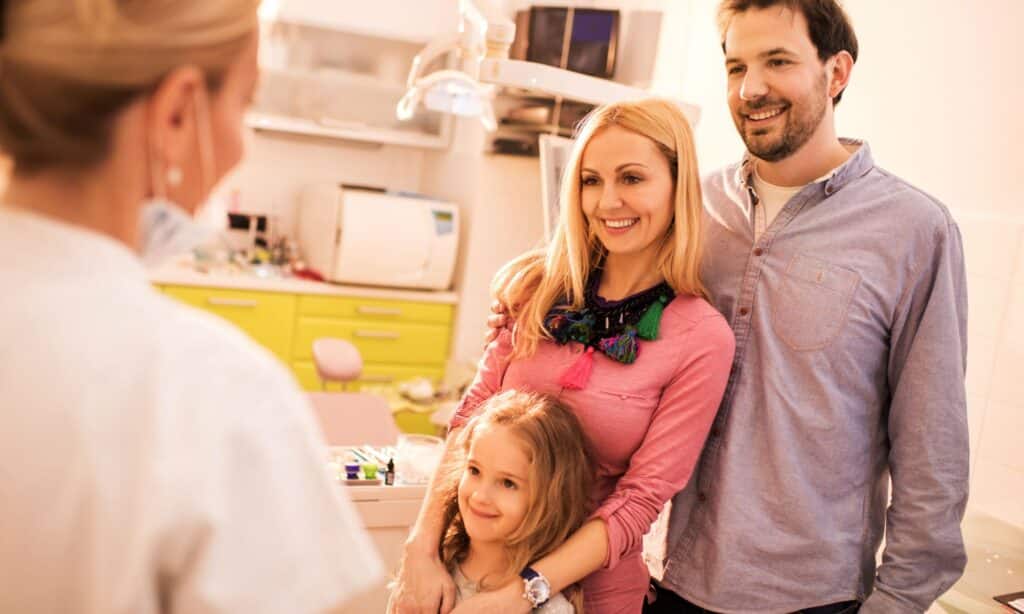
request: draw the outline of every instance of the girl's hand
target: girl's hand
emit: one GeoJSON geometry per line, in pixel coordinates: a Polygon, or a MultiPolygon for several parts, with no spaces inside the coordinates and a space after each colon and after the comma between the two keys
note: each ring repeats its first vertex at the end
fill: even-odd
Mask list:
{"type": "Polygon", "coordinates": [[[450,614],[455,603],[456,588],[451,576],[437,557],[412,551],[407,548],[392,594],[390,614],[450,614]]]}
{"type": "Polygon", "coordinates": [[[529,614],[532,610],[532,606],[523,595],[523,584],[520,579],[516,579],[497,590],[478,593],[469,599],[459,604],[451,614],[529,614]]]}

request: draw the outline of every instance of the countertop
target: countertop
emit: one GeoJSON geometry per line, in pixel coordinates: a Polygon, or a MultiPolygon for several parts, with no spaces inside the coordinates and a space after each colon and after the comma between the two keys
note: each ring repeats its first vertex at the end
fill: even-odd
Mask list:
{"type": "Polygon", "coordinates": [[[404,289],[370,286],[344,285],[285,277],[262,277],[249,272],[218,271],[206,273],[196,270],[192,264],[180,262],[149,271],[149,279],[153,284],[190,286],[257,291],[336,296],[343,296],[452,304],[458,302],[456,293],[448,291],[439,291],[404,289]]]}
{"type": "Polygon", "coordinates": [[[929,614],[998,614],[1010,611],[992,599],[996,595],[1024,591],[1024,529],[983,513],[968,511],[962,526],[968,560],[964,574],[956,584],[929,610],[929,614]]]}

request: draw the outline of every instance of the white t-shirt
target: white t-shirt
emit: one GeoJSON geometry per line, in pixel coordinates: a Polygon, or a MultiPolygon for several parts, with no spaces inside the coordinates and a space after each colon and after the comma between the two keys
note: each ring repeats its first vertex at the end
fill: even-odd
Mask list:
{"type": "MultiPolygon", "coordinates": [[[[753,167],[753,185],[759,201],[753,212],[754,220],[755,239],[760,237],[763,232],[768,228],[787,202],[808,184],[796,186],[780,186],[767,182],[758,174],[756,162],[753,167]]],[[[829,173],[811,183],[824,181],[831,177],[833,172],[829,173]]]]}
{"type": "Polygon", "coordinates": [[[264,350],[221,320],[165,298],[151,287],[135,255],[113,240],[37,216],[0,209],[0,513],[0,612],[105,614],[192,613],[311,613],[333,608],[381,578],[381,564],[350,502],[327,474],[323,441],[306,401],[289,374],[264,350]]]}

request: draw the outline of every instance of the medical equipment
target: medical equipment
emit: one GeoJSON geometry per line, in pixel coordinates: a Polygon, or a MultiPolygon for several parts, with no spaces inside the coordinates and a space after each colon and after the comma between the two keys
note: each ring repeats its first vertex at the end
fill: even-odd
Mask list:
{"type": "Polygon", "coordinates": [[[444,290],[451,286],[457,254],[459,231],[459,209],[451,204],[416,195],[389,193],[378,189],[336,184],[311,185],[302,193],[298,211],[298,238],[308,265],[332,282],[406,288],[444,290]]]}
{"type": "MultiPolygon", "coordinates": [[[[497,128],[492,101],[496,85],[518,88],[593,104],[604,104],[651,96],[646,90],[539,63],[508,59],[509,49],[515,37],[515,23],[495,9],[489,0],[460,0],[460,20],[458,31],[428,44],[414,59],[407,82],[407,91],[396,107],[398,119],[409,120],[421,102],[427,109],[471,117],[478,116],[487,130],[493,131],[497,128]],[[462,60],[462,70],[444,69],[423,75],[425,68],[451,51],[458,52],[462,60]]],[[[699,119],[699,107],[676,100],[693,125],[699,119]]]]}

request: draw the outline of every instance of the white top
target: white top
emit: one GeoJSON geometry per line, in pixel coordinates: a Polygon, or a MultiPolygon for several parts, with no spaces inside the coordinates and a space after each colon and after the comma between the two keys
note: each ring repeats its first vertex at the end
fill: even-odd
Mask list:
{"type": "MultiPolygon", "coordinates": [[[[575,608],[564,596],[560,591],[551,597],[545,604],[538,608],[532,610],[533,614],[575,614],[575,608]]],[[[457,589],[456,600],[456,605],[480,592],[479,586],[464,575],[456,565],[452,574],[452,577],[457,589]]]]}
{"type": "Polygon", "coordinates": [[[108,614],[244,612],[248,614],[323,612],[370,586],[381,577],[381,565],[351,503],[327,475],[325,447],[306,401],[290,377],[267,352],[221,321],[176,303],[153,290],[135,256],[122,245],[104,237],[41,218],[0,208],[0,429],[0,612],[108,614]]]}
{"type": "MultiPolygon", "coordinates": [[[[760,237],[771,224],[777,215],[791,198],[809,184],[794,186],[779,186],[766,181],[759,175],[756,164],[753,164],[753,180],[754,190],[758,197],[758,206],[753,209],[755,239],[760,237]]],[[[810,183],[825,181],[833,175],[834,171],[830,172],[810,183]]]]}

